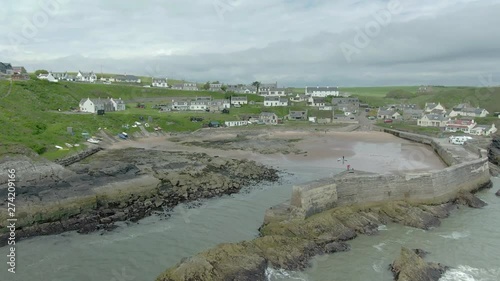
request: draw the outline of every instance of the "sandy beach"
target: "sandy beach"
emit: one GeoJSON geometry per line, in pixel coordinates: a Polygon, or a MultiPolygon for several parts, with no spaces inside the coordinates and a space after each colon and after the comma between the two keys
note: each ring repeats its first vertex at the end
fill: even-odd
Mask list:
{"type": "Polygon", "coordinates": [[[247,130],[221,129],[219,130],[205,130],[180,136],[156,137],[151,137],[116,143],[106,148],[111,150],[128,148],[129,147],[151,149],[162,151],[184,151],[205,153],[209,155],[255,160],[264,164],[286,167],[292,165],[305,165],[322,167],[329,166],[333,169],[347,169],[347,165],[354,169],[380,173],[398,173],[410,171],[428,171],[447,167],[441,160],[428,146],[401,139],[389,134],[373,131],[369,132],[363,131],[348,132],[330,131],[317,131],[304,129],[292,130],[247,130]],[[343,157],[347,160],[343,163],[338,159],[343,157]]]}

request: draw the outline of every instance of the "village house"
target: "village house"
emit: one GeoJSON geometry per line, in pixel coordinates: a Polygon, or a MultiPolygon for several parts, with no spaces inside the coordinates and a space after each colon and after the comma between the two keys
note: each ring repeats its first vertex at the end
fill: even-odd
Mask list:
{"type": "Polygon", "coordinates": [[[482,108],[476,108],[472,107],[468,104],[459,104],[459,105],[453,108],[449,114],[449,117],[456,117],[460,116],[465,117],[486,117],[490,114],[489,113],[486,109],[482,108]]]}
{"type": "Polygon", "coordinates": [[[284,106],[288,106],[288,98],[284,97],[276,96],[266,96],[264,99],[264,106],[269,107],[284,106]]]}
{"type": "Polygon", "coordinates": [[[190,105],[190,101],[188,99],[182,98],[180,99],[172,99],[171,105],[171,109],[177,111],[182,111],[189,110],[190,105]]]}
{"type": "Polygon", "coordinates": [[[97,113],[99,109],[100,110],[104,110],[104,112],[107,112],[114,111],[114,108],[112,102],[108,99],[92,99],[88,98],[86,99],[82,99],[79,104],[79,108],[81,112],[97,113]]]}
{"type": "Polygon", "coordinates": [[[209,102],[209,107],[210,111],[221,111],[225,109],[229,109],[231,104],[229,99],[215,99],[210,101],[209,102]]]}
{"type": "Polygon", "coordinates": [[[448,132],[459,132],[470,133],[471,131],[476,125],[475,121],[472,119],[453,119],[455,120],[450,120],[446,123],[445,127],[445,131],[448,132]]]}
{"type": "Polygon", "coordinates": [[[9,63],[4,63],[0,62],[0,74],[10,75],[14,74],[14,71],[12,65],[9,63]]]}
{"type": "Polygon", "coordinates": [[[446,126],[446,125],[449,120],[449,118],[441,114],[424,114],[421,118],[417,120],[417,124],[418,126],[427,127],[437,127],[441,128],[446,126]]]}
{"type": "Polygon", "coordinates": [[[257,88],[255,86],[249,85],[248,86],[244,86],[237,92],[235,93],[252,94],[256,94],[257,92],[257,88]]]}
{"type": "Polygon", "coordinates": [[[317,107],[321,107],[326,105],[326,99],[322,97],[316,97],[310,96],[308,100],[308,105],[310,106],[317,107]]]}
{"type": "Polygon", "coordinates": [[[261,83],[259,87],[259,95],[268,95],[269,90],[270,91],[278,88],[277,82],[273,83],[261,83]]]}
{"type": "Polygon", "coordinates": [[[290,96],[290,101],[293,102],[303,102],[307,101],[309,97],[307,95],[303,94],[296,94],[295,96],[291,97],[290,96]]]}
{"type": "Polygon", "coordinates": [[[41,80],[46,80],[50,82],[58,82],[58,81],[52,74],[52,73],[48,72],[50,73],[44,74],[40,74],[36,77],[41,80]]]}
{"type": "Polygon", "coordinates": [[[482,125],[478,125],[473,128],[470,130],[470,134],[474,135],[483,136],[491,136],[491,135],[496,133],[497,131],[495,124],[490,125],[492,126],[482,125]]]}
{"type": "Polygon", "coordinates": [[[223,90],[222,89],[223,84],[221,83],[213,83],[209,84],[209,91],[219,92],[223,90]]]}
{"type": "Polygon", "coordinates": [[[285,89],[281,88],[274,88],[276,89],[272,89],[267,92],[267,93],[261,95],[274,96],[286,96],[285,89]]]}
{"type": "Polygon", "coordinates": [[[51,73],[54,77],[56,79],[59,81],[76,81],[76,77],[75,75],[71,75],[66,72],[51,72],[51,73]]]}
{"type": "Polygon", "coordinates": [[[231,99],[231,105],[244,105],[248,104],[248,100],[246,96],[231,96],[230,101],[231,99]]]}
{"type": "Polygon", "coordinates": [[[360,99],[356,98],[355,98],[333,97],[332,100],[333,109],[345,111],[343,112],[356,112],[359,110],[360,104],[359,100],[360,99]]]}
{"type": "Polygon", "coordinates": [[[393,109],[389,108],[379,108],[377,114],[377,118],[380,119],[387,119],[398,120],[402,119],[402,115],[400,113],[393,109]]]}
{"type": "Polygon", "coordinates": [[[113,77],[101,77],[100,80],[102,82],[110,83],[112,82],[116,82],[115,78],[113,77]]]}
{"type": "Polygon", "coordinates": [[[198,91],[198,87],[196,83],[185,83],[183,84],[181,89],[184,90],[194,91],[198,91]]]}
{"type": "Polygon", "coordinates": [[[423,110],[419,109],[406,109],[404,110],[403,111],[403,119],[409,121],[413,120],[417,120],[423,116],[423,110]]]}
{"type": "Polygon", "coordinates": [[[139,77],[132,75],[119,75],[114,77],[116,82],[123,83],[141,83],[141,79],[139,77]]]}
{"type": "Polygon", "coordinates": [[[185,85],[182,84],[176,84],[172,85],[171,89],[178,90],[183,90],[183,86],[185,85]]]}
{"type": "Polygon", "coordinates": [[[444,106],[443,106],[439,103],[426,103],[424,107],[424,113],[426,114],[430,113],[435,114],[445,114],[446,112],[446,110],[444,106]]]}
{"type": "Polygon", "coordinates": [[[95,83],[97,80],[97,75],[93,72],[84,72],[78,71],[78,72],[75,78],[76,78],[75,81],[84,82],[95,83]]]}
{"type": "Polygon", "coordinates": [[[224,123],[226,127],[244,126],[245,126],[249,124],[249,122],[248,121],[240,120],[238,121],[225,121],[225,123],[224,123]]]}
{"type": "Polygon", "coordinates": [[[305,94],[314,97],[320,97],[335,96],[339,96],[339,88],[337,87],[325,86],[327,87],[322,87],[316,86],[318,87],[306,87],[305,90],[305,94]]]}
{"type": "Polygon", "coordinates": [[[168,88],[167,78],[154,78],[153,76],[152,81],[152,87],[168,88]]]}
{"type": "Polygon", "coordinates": [[[12,70],[13,74],[27,74],[27,73],[26,69],[22,66],[12,66],[12,70]]]}
{"type": "Polygon", "coordinates": [[[12,80],[30,80],[30,75],[26,73],[22,73],[24,74],[12,74],[11,77],[12,80]]]}
{"type": "Polygon", "coordinates": [[[115,112],[116,111],[124,111],[126,108],[126,106],[124,102],[121,98],[117,99],[115,99],[111,98],[110,101],[113,106],[115,112]]]}
{"type": "Polygon", "coordinates": [[[337,123],[359,123],[359,122],[354,115],[348,115],[348,116],[344,114],[335,114],[334,116],[333,114],[333,118],[332,122],[337,123]]]}
{"type": "Polygon", "coordinates": [[[210,101],[204,100],[195,100],[189,102],[189,110],[196,111],[206,111],[209,107],[210,101]]]}
{"type": "Polygon", "coordinates": [[[307,110],[303,111],[293,111],[289,110],[289,113],[287,117],[288,120],[300,120],[304,121],[307,120],[308,116],[308,112],[307,110]]]}
{"type": "Polygon", "coordinates": [[[275,113],[269,112],[262,112],[260,115],[260,121],[267,125],[274,125],[278,124],[278,117],[275,113]]]}

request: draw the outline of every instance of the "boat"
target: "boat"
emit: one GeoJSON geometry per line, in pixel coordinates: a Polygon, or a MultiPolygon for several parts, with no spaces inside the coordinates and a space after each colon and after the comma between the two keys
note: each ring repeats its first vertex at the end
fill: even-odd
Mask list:
{"type": "Polygon", "coordinates": [[[56,145],[55,148],[60,149],[64,149],[60,146],[56,145]]]}
{"type": "Polygon", "coordinates": [[[68,143],[65,143],[65,144],[68,148],[72,148],[74,146],[68,143]]]}
{"type": "Polygon", "coordinates": [[[90,139],[87,139],[87,141],[94,144],[98,144],[100,141],[96,139],[92,138],[88,138],[90,139]]]}
{"type": "Polygon", "coordinates": [[[120,135],[119,133],[118,137],[121,139],[125,139],[124,140],[128,139],[128,135],[125,135],[121,133],[120,135]]]}

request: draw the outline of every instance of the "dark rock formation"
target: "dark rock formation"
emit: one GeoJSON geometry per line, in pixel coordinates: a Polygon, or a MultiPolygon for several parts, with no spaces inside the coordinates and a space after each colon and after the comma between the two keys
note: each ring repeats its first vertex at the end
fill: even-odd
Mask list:
{"type": "Polygon", "coordinates": [[[488,157],[490,164],[490,171],[493,176],[496,176],[500,175],[500,135],[495,135],[497,136],[494,136],[490,145],[488,149],[488,157]]]}
{"type": "Polygon", "coordinates": [[[495,195],[500,197],[500,190],[498,190],[495,194],[495,195]]]}
{"type": "Polygon", "coordinates": [[[488,204],[478,198],[473,194],[471,193],[465,192],[460,194],[456,201],[458,204],[465,205],[472,208],[481,208],[487,205],[488,204]]]}
{"type": "Polygon", "coordinates": [[[402,247],[400,255],[390,266],[390,270],[393,272],[394,280],[399,281],[438,281],[443,274],[448,268],[437,263],[426,263],[420,255],[423,251],[419,250],[415,251],[402,247]]]}

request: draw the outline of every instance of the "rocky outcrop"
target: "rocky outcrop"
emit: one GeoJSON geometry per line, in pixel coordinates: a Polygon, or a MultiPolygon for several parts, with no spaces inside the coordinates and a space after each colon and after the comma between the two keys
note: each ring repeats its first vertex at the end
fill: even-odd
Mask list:
{"type": "Polygon", "coordinates": [[[495,195],[500,197],[500,190],[498,190],[495,194],[495,195]]]}
{"type": "Polygon", "coordinates": [[[76,154],[68,156],[68,157],[60,159],[55,160],[55,164],[56,163],[63,166],[68,166],[75,163],[80,161],[102,150],[103,148],[99,146],[95,145],[92,145],[92,146],[76,154]]]}
{"type": "MultiPolygon", "coordinates": [[[[301,270],[307,267],[311,258],[317,255],[346,251],[351,248],[346,242],[361,234],[372,235],[377,234],[379,226],[393,221],[406,225],[426,229],[438,225],[440,219],[448,216],[455,206],[450,203],[433,206],[414,206],[404,202],[396,202],[385,205],[374,207],[340,207],[326,211],[303,220],[273,221],[261,227],[260,231],[262,236],[252,241],[235,244],[223,244],[211,250],[182,261],[159,277],[157,281],[217,280],[229,280],[234,268],[238,268],[238,258],[232,255],[220,258],[219,252],[252,257],[256,260],[262,258],[269,267],[290,270],[301,270]],[[220,273],[226,268],[230,269],[227,274],[220,273]],[[233,247],[238,250],[227,250],[233,247]],[[200,278],[202,276],[208,279],[200,278]]],[[[250,272],[261,270],[260,263],[252,263],[250,272]]],[[[256,277],[265,272],[261,271],[256,277]]],[[[265,280],[256,278],[256,281],[265,280]]],[[[418,253],[424,255],[423,251],[418,253]]]]}
{"type": "Polygon", "coordinates": [[[403,247],[398,258],[390,265],[390,269],[393,273],[395,281],[438,281],[443,274],[448,268],[438,263],[429,263],[425,262],[422,256],[422,250],[411,250],[403,247]]]}
{"type": "Polygon", "coordinates": [[[487,204],[487,203],[478,198],[473,194],[469,193],[461,193],[456,200],[456,202],[462,205],[465,205],[472,208],[482,208],[488,205],[487,204]]]}
{"type": "Polygon", "coordinates": [[[497,136],[494,136],[490,145],[488,149],[488,158],[490,162],[491,163],[495,165],[495,166],[490,165],[490,169],[493,176],[498,176],[500,173],[500,135],[495,135],[497,136]]]}
{"type": "MultiPolygon", "coordinates": [[[[127,221],[135,222],[158,211],[163,215],[168,210],[181,203],[239,192],[244,187],[266,181],[275,181],[279,179],[278,171],[252,161],[213,157],[201,153],[167,152],[139,149],[127,149],[94,155],[82,162],[71,165],[66,168],[48,161],[35,162],[28,158],[18,158],[14,161],[5,161],[5,169],[15,166],[20,182],[17,188],[19,196],[15,199],[20,210],[26,213],[23,220],[19,221],[16,235],[17,239],[39,235],[53,234],[76,230],[81,233],[87,233],[99,230],[109,230],[115,228],[114,222],[127,221]]],[[[5,243],[7,236],[0,233],[0,244],[5,243]]]]}

